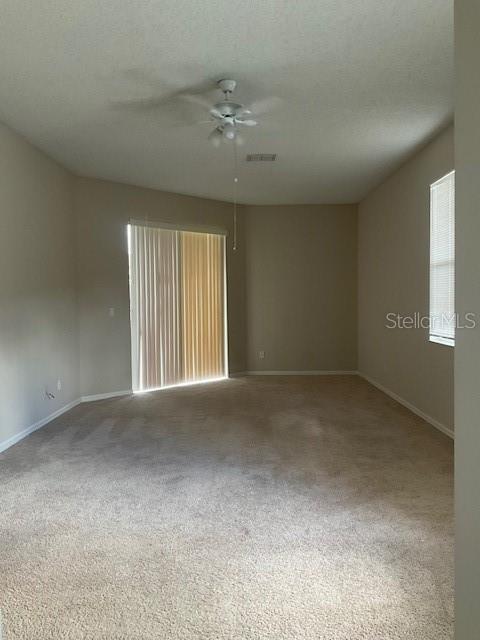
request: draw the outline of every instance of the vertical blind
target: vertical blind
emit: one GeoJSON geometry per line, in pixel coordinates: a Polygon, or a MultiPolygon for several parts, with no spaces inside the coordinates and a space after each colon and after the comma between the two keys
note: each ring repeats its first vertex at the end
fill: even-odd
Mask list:
{"type": "Polygon", "coordinates": [[[132,386],[135,391],[224,377],[226,372],[225,321],[225,237],[219,234],[191,232],[131,224],[129,228],[129,245],[132,358],[132,386]]]}
{"type": "Polygon", "coordinates": [[[455,298],[454,293],[455,271],[455,173],[453,171],[431,185],[430,240],[430,335],[431,339],[440,339],[449,344],[453,344],[455,333],[455,298]]]}

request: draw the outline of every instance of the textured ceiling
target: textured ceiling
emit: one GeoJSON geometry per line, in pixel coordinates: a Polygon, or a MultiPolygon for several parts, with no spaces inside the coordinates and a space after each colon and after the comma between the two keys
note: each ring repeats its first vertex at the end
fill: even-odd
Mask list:
{"type": "Polygon", "coordinates": [[[259,117],[260,125],[245,132],[246,144],[239,148],[239,201],[258,204],[356,202],[453,116],[453,0],[248,0],[241,2],[217,0],[2,0],[0,7],[0,118],[75,173],[218,199],[232,200],[232,147],[226,144],[215,150],[206,140],[209,125],[189,124],[206,118],[202,108],[171,99],[172,92],[193,86],[199,91],[223,76],[238,79],[237,99],[246,103],[273,95],[281,100],[274,111],[259,117]],[[276,163],[245,163],[245,153],[277,153],[276,163]],[[165,98],[163,106],[152,106],[150,98],[165,98]]]}

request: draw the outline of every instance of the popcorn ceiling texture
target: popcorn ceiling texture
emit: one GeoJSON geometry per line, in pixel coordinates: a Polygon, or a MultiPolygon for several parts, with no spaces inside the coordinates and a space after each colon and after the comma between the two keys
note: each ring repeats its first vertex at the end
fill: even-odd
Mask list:
{"type": "Polygon", "coordinates": [[[242,378],[206,385],[125,397],[81,405],[0,455],[0,481],[2,486],[0,600],[7,640],[87,639],[252,640],[449,640],[453,637],[452,618],[452,441],[361,379],[353,376],[242,378]]]}

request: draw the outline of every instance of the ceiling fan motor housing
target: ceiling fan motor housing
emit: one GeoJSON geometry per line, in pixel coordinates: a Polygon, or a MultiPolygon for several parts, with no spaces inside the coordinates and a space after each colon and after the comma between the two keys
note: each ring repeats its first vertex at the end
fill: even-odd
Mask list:
{"type": "Polygon", "coordinates": [[[214,105],[214,109],[215,109],[224,117],[234,117],[243,107],[243,105],[236,103],[228,101],[224,101],[218,103],[214,105]]]}

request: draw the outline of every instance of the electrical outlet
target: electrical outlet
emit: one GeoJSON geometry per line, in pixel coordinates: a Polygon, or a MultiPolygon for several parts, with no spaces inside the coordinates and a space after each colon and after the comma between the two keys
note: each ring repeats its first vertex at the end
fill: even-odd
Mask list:
{"type": "Polygon", "coordinates": [[[57,389],[59,392],[62,388],[62,384],[61,379],[58,379],[57,382],[57,389]]]}
{"type": "Polygon", "coordinates": [[[261,350],[260,352],[259,350],[259,359],[265,359],[265,351],[261,350]]]}

